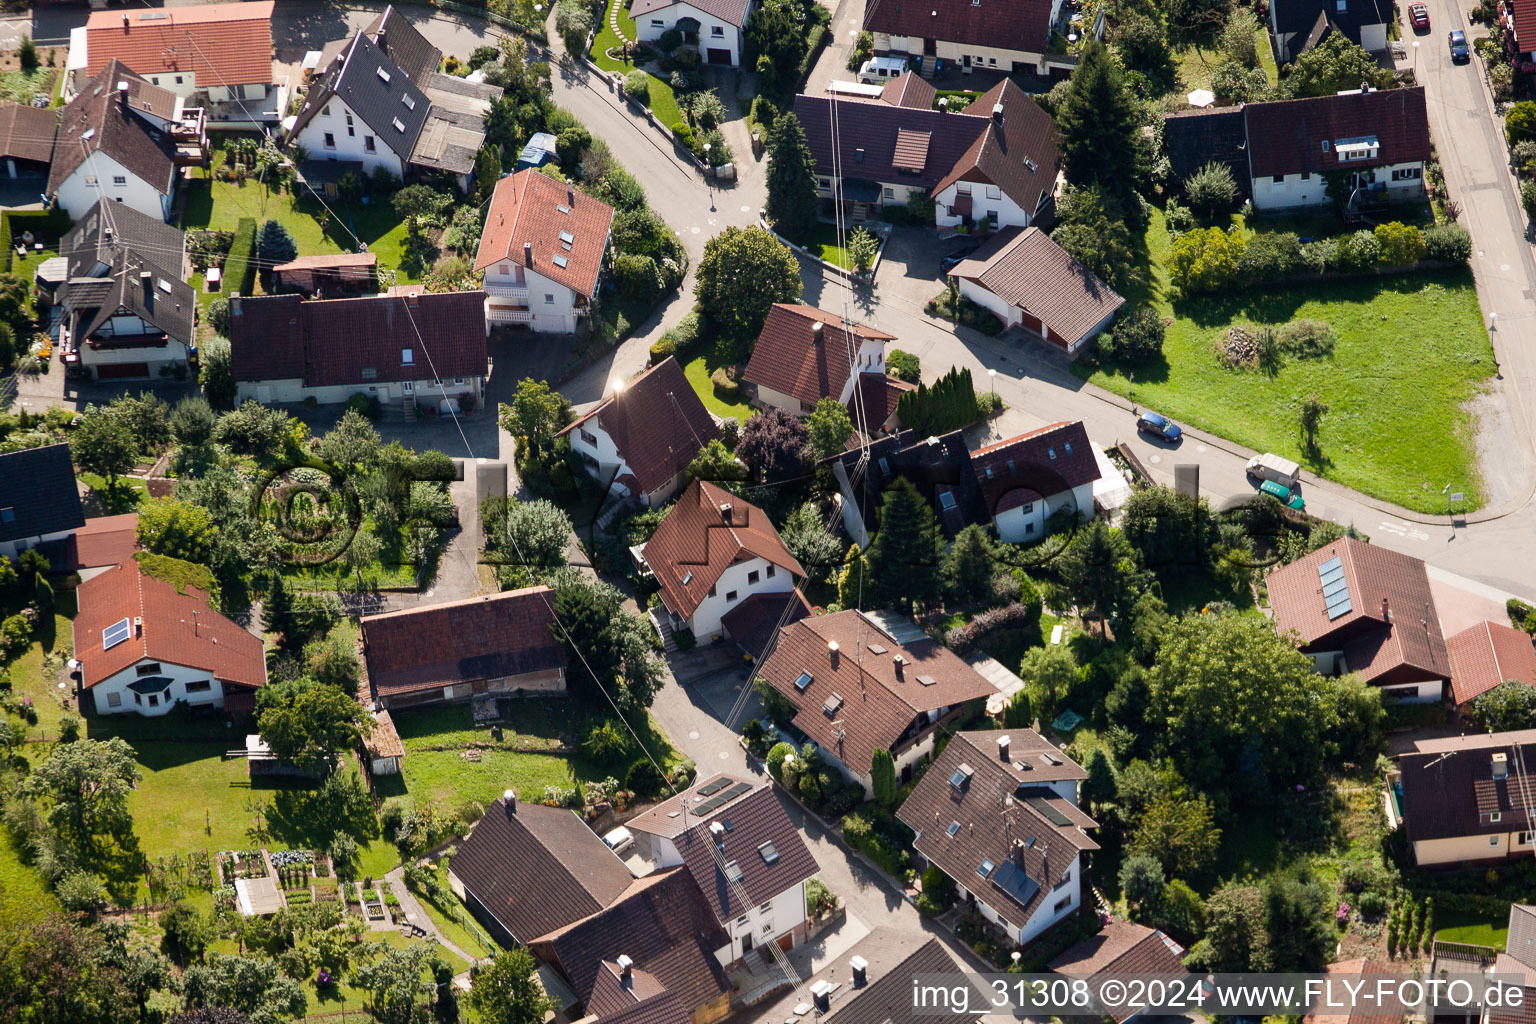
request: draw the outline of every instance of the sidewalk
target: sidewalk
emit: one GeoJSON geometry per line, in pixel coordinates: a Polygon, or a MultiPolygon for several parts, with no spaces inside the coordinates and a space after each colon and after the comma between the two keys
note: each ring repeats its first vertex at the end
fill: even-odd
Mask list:
{"type": "Polygon", "coordinates": [[[465,951],[450,941],[440,933],[434,922],[404,882],[403,865],[395,868],[383,876],[384,880],[390,882],[403,914],[406,920],[433,938],[445,948],[472,966],[482,959],[465,951]]]}

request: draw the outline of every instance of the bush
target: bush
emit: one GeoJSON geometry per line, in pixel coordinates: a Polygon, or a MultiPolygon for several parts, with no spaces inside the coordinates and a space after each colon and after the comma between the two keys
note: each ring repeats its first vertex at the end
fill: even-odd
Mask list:
{"type": "Polygon", "coordinates": [[[360,392],[349,396],[345,404],[347,409],[362,415],[371,420],[377,420],[381,412],[381,404],[377,396],[360,392]]]}
{"type": "Polygon", "coordinates": [[[1526,100],[1514,104],[1506,114],[1506,137],[1511,145],[1526,140],[1536,140],[1536,102],[1526,100]]]}
{"type": "Polygon", "coordinates": [[[641,758],[631,765],[625,777],[625,787],[635,793],[638,798],[649,798],[654,796],[666,786],[666,779],[648,758],[641,758]]]}
{"type": "Polygon", "coordinates": [[[1416,226],[1395,222],[1376,225],[1373,233],[1380,247],[1381,261],[1389,266],[1404,266],[1415,263],[1424,257],[1426,248],[1420,229],[1416,226]]]}
{"type": "Polygon", "coordinates": [[[899,349],[892,349],[887,356],[887,373],[893,378],[910,383],[917,383],[921,376],[919,356],[899,349]]]}
{"type": "Polygon", "coordinates": [[[1170,274],[1173,284],[1186,294],[1226,291],[1238,283],[1241,272],[1241,262],[1246,246],[1244,236],[1236,227],[1227,232],[1215,227],[1190,231],[1172,242],[1170,259],[1170,274]]]}
{"type": "Polygon", "coordinates": [[[208,322],[216,334],[222,337],[227,337],[229,333],[230,323],[229,304],[226,298],[221,297],[211,300],[206,310],[208,322]]]}
{"type": "Polygon", "coordinates": [[[765,132],[771,130],[778,117],[778,111],[774,103],[765,96],[760,95],[755,97],[751,105],[749,119],[765,132]]]}
{"type": "Polygon", "coordinates": [[[765,759],[770,774],[776,781],[783,782],[783,764],[786,758],[795,753],[795,749],[793,745],[787,742],[779,742],[770,749],[765,759]]]}
{"type": "Polygon", "coordinates": [[[615,286],[621,295],[639,302],[652,303],[661,296],[666,288],[658,264],[650,256],[628,253],[623,253],[614,258],[612,272],[615,286]]]}
{"type": "Polygon", "coordinates": [[[663,32],[659,38],[658,43],[661,50],[666,53],[674,52],[682,43],[683,39],[682,33],[675,28],[669,28],[663,32]]]}
{"type": "Polygon", "coordinates": [[[1363,229],[1338,239],[1338,264],[1341,269],[1350,270],[1362,270],[1369,269],[1381,262],[1381,245],[1372,231],[1363,229]]]}
{"type": "Polygon", "coordinates": [[[1506,603],[1506,608],[1510,621],[1516,628],[1531,632],[1536,632],[1536,608],[1529,604],[1517,598],[1509,598],[1506,603]]]}
{"type": "Polygon", "coordinates": [[[624,89],[627,97],[631,98],[642,105],[648,106],[650,99],[650,84],[651,76],[643,70],[637,69],[628,73],[623,82],[624,89]]]}
{"type": "Polygon", "coordinates": [[[1469,232],[1458,224],[1451,223],[1433,226],[1423,230],[1422,235],[1425,246],[1426,258],[1451,262],[1465,263],[1469,260],[1472,252],[1472,245],[1469,232]]]}
{"type": "Polygon", "coordinates": [[[1238,189],[1230,168],[1223,164],[1210,162],[1184,180],[1184,192],[1190,206],[1198,216],[1207,221],[1215,221],[1227,215],[1236,207],[1239,195],[1238,189]]]}
{"type": "Polygon", "coordinates": [[[945,642],[955,653],[963,655],[973,652],[983,638],[994,631],[1002,629],[1029,629],[1038,621],[1041,609],[1036,592],[1031,603],[1017,602],[982,612],[969,622],[952,628],[945,637],[945,642]]]}
{"type": "Polygon", "coordinates": [[[1248,239],[1240,263],[1241,271],[1244,277],[1257,282],[1271,282],[1279,280],[1301,269],[1304,264],[1301,244],[1297,235],[1291,232],[1261,232],[1248,239]]]}
{"type": "Polygon", "coordinates": [[[731,378],[724,367],[718,367],[710,375],[711,382],[716,392],[720,397],[728,399],[737,397],[740,392],[740,384],[731,378]]]}
{"type": "Polygon", "coordinates": [[[1165,335],[1165,326],[1160,315],[1149,306],[1139,305],[1126,312],[1122,312],[1117,318],[1112,328],[1104,334],[1100,343],[1101,351],[1106,349],[1119,361],[1133,365],[1141,365],[1152,361],[1161,356],[1165,335]]]}
{"type": "Polygon", "coordinates": [[[863,852],[881,869],[898,878],[902,876],[908,864],[907,852],[877,830],[869,818],[858,812],[846,815],[841,822],[844,840],[851,846],[863,852]]]}
{"type": "Polygon", "coordinates": [[[629,743],[625,735],[613,721],[604,720],[592,728],[583,742],[582,749],[584,756],[604,767],[616,765],[628,753],[629,743]]]}
{"type": "Polygon", "coordinates": [[[1310,319],[1303,319],[1286,323],[1276,331],[1275,338],[1279,348],[1288,355],[1298,358],[1320,358],[1332,355],[1336,341],[1336,334],[1327,322],[1310,319]]]}
{"type": "Polygon", "coordinates": [[[1166,203],[1164,212],[1165,222],[1168,231],[1175,236],[1194,229],[1197,225],[1194,213],[1190,208],[1170,198],[1166,203]]]}

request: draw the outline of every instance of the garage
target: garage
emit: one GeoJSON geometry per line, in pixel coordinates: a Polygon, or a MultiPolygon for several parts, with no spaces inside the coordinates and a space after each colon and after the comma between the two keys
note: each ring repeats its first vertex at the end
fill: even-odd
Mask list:
{"type": "Polygon", "coordinates": [[[1033,315],[1022,308],[1018,308],[1019,319],[1021,324],[1025,329],[1043,337],[1043,324],[1040,318],[1033,315]]]}
{"type": "Polygon", "coordinates": [[[129,363],[111,363],[99,364],[95,367],[97,378],[101,380],[123,380],[149,377],[149,364],[145,362],[133,362],[129,363]]]}
{"type": "Polygon", "coordinates": [[[709,48],[707,51],[707,60],[710,65],[722,65],[729,66],[733,64],[733,55],[731,50],[727,48],[709,48]]]}

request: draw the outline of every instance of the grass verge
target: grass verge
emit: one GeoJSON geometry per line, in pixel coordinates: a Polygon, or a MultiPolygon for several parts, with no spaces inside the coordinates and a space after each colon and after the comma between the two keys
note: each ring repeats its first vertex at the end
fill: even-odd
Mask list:
{"type": "Polygon", "coordinates": [[[743,422],[753,414],[750,405],[744,400],[733,400],[719,396],[709,375],[722,364],[718,363],[714,354],[698,354],[683,365],[685,375],[707,408],[716,415],[737,417],[743,422]]]}
{"type": "Polygon", "coordinates": [[[1458,913],[1436,913],[1436,922],[1439,926],[1435,934],[1436,940],[1492,947],[1501,950],[1505,949],[1508,936],[1507,918],[1487,919],[1472,914],[1458,913]]]}

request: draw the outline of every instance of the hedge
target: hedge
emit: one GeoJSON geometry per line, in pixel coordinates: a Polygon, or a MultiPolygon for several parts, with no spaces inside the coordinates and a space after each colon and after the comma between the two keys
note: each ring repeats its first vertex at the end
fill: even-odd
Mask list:
{"type": "Polygon", "coordinates": [[[795,94],[801,92],[816,61],[828,41],[828,31],[826,26],[818,24],[812,28],[808,37],[808,49],[797,70],[795,94]]]}
{"type": "Polygon", "coordinates": [[[57,251],[59,241],[73,223],[67,212],[61,209],[46,210],[10,210],[0,213],[0,242],[4,243],[3,271],[9,273],[13,269],[15,254],[14,237],[29,230],[45,239],[54,241],[52,248],[57,251]]]}
{"type": "Polygon", "coordinates": [[[983,612],[970,621],[955,627],[948,632],[945,642],[956,654],[967,654],[974,650],[983,637],[998,629],[1024,629],[1038,622],[1041,610],[1040,604],[1037,598],[1030,604],[1016,602],[983,612]]]}
{"type": "Polygon", "coordinates": [[[254,218],[241,218],[238,222],[233,243],[226,261],[222,287],[226,294],[249,295],[253,292],[257,265],[255,258],[257,224],[254,218]],[[230,293],[230,288],[238,282],[235,292],[230,293]]]}
{"type": "Polygon", "coordinates": [[[889,839],[877,831],[869,819],[858,813],[850,813],[842,819],[843,838],[853,847],[863,852],[879,867],[897,878],[901,878],[907,866],[908,855],[905,851],[893,845],[889,839]]]}

